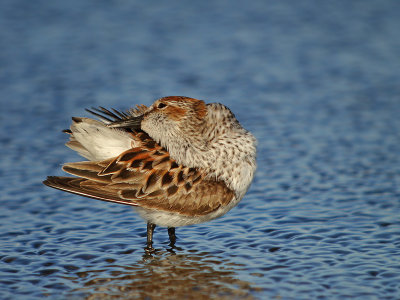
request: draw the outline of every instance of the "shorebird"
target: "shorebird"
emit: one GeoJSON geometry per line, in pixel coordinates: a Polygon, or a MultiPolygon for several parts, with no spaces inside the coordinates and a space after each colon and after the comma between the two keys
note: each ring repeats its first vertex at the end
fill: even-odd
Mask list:
{"type": "Polygon", "coordinates": [[[147,249],[152,249],[154,228],[157,226],[167,227],[171,245],[176,244],[175,227],[201,223],[220,217],[236,206],[246,193],[252,181],[256,167],[256,139],[251,133],[242,127],[232,112],[221,103],[205,103],[204,101],[182,96],[169,96],[158,99],[149,107],[142,105],[124,112],[113,109],[109,110],[102,107],[86,109],[101,120],[73,117],[71,128],[63,131],[71,136],[66,145],[89,160],[64,164],[62,170],[78,177],[49,176],[43,183],[53,188],[87,197],[133,206],[142,218],[147,221],[147,249]]]}

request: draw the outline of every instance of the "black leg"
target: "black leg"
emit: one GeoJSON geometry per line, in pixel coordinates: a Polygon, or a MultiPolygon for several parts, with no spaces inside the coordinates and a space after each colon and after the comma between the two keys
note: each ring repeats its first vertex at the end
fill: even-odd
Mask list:
{"type": "Polygon", "coordinates": [[[174,245],[176,241],[175,228],[173,227],[169,227],[168,229],[168,233],[170,241],[170,245],[173,246],[174,246],[174,245]]]}
{"type": "Polygon", "coordinates": [[[154,250],[152,246],[153,242],[153,233],[156,226],[156,225],[149,222],[147,224],[147,245],[146,250],[154,250]]]}

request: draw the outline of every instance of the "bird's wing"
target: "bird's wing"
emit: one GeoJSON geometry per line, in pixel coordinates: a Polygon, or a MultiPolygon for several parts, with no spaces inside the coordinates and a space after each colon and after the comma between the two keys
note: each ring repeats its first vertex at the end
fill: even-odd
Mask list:
{"type": "Polygon", "coordinates": [[[146,208],[176,213],[189,216],[205,215],[227,204],[232,200],[234,193],[222,181],[218,181],[207,178],[203,170],[190,168],[177,164],[175,160],[171,159],[168,152],[153,141],[143,139],[143,146],[130,149],[113,159],[95,162],[89,161],[64,164],[63,170],[80,178],[62,177],[49,177],[44,183],[51,187],[84,196],[102,200],[146,208]]]}
{"type": "Polygon", "coordinates": [[[99,108],[92,107],[91,109],[86,109],[88,112],[98,117],[106,123],[113,124],[111,123],[120,122],[125,120],[129,120],[132,117],[138,116],[144,114],[148,107],[144,105],[137,105],[136,107],[129,110],[125,112],[119,111],[113,108],[110,110],[100,106],[99,108]]]}
{"type": "Polygon", "coordinates": [[[113,191],[107,190],[106,185],[99,182],[93,182],[89,180],[81,178],[73,177],[49,176],[43,183],[48,186],[53,188],[83,196],[101,200],[111,202],[122,204],[136,206],[133,202],[129,200],[125,200],[121,198],[113,191]]]}

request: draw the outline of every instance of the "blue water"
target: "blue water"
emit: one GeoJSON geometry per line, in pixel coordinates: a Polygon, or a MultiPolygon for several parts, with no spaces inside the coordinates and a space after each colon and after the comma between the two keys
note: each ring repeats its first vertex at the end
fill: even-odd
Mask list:
{"type": "Polygon", "coordinates": [[[180,1],[79,1],[47,1],[3,0],[0,4],[0,148],[0,299],[124,299],[128,298],[163,299],[400,299],[400,71],[400,1],[180,1]],[[242,124],[256,135],[258,142],[258,170],[253,185],[241,203],[223,218],[207,223],[177,229],[177,249],[170,249],[166,229],[155,228],[155,255],[145,256],[145,224],[130,208],[63,193],[43,186],[41,182],[47,175],[63,175],[60,167],[63,162],[80,160],[78,156],[63,145],[67,138],[61,131],[69,126],[71,116],[87,116],[84,107],[101,106],[126,109],[138,103],[150,104],[157,98],[168,95],[184,95],[212,102],[219,101],[230,107],[242,124]]]}

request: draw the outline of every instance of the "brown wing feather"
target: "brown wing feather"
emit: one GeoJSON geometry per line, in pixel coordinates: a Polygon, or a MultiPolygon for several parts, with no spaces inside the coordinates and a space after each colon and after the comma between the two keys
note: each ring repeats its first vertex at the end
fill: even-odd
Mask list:
{"type": "Polygon", "coordinates": [[[230,202],[234,194],[223,182],[205,179],[205,173],[199,169],[185,167],[177,164],[175,160],[171,159],[168,152],[156,143],[144,132],[135,133],[135,137],[140,143],[140,147],[133,148],[124,152],[117,157],[106,161],[69,163],[63,166],[63,170],[81,178],[51,177],[43,183],[55,188],[80,195],[97,199],[142,207],[148,209],[161,210],[191,216],[207,214],[230,202]]]}
{"type": "Polygon", "coordinates": [[[49,176],[43,183],[48,186],[57,189],[79,195],[96,199],[111,202],[128,205],[135,206],[137,205],[131,201],[120,198],[115,190],[114,191],[110,191],[106,189],[100,184],[90,184],[90,180],[88,180],[81,178],[71,177],[67,177],[49,176]]]}
{"type": "MultiPolygon", "coordinates": [[[[175,186],[170,187],[169,190],[173,190],[173,194],[168,197],[168,193],[163,192],[159,195],[153,197],[149,197],[142,200],[136,200],[132,198],[133,201],[143,208],[160,210],[177,213],[188,216],[194,216],[205,215],[214,211],[217,209],[226,205],[232,200],[234,193],[222,182],[204,180],[193,187],[189,193],[186,192],[184,187],[178,188],[175,186]]],[[[121,194],[124,199],[131,199],[128,191],[122,189],[121,194]]]]}

